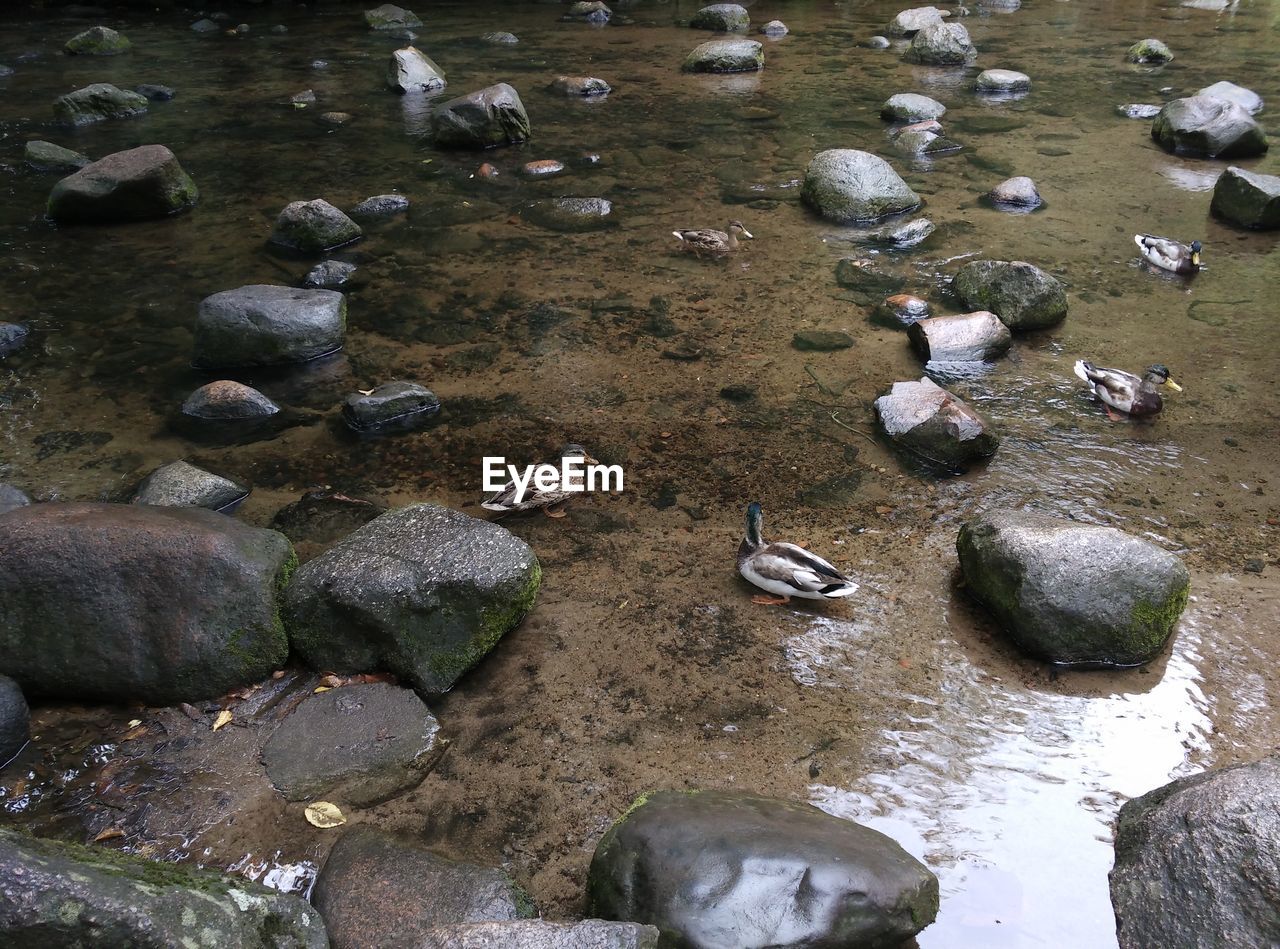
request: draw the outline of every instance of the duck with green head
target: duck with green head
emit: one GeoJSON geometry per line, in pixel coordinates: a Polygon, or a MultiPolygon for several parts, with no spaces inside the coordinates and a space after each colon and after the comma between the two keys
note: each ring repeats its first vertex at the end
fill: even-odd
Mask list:
{"type": "Polygon", "coordinates": [[[737,564],[740,574],[755,586],[774,596],[754,595],[753,602],[764,605],[785,604],[793,597],[809,599],[833,599],[851,596],[859,586],[839,571],[829,562],[797,545],[783,542],[765,542],[762,536],[762,509],[760,503],[752,502],[746,511],[746,532],[737,552],[737,564]]]}
{"type": "Polygon", "coordinates": [[[1201,257],[1202,246],[1200,241],[1194,240],[1189,245],[1170,239],[1144,234],[1134,235],[1134,240],[1144,260],[1160,269],[1184,275],[1196,274],[1202,268],[1201,257]]]}
{"type": "Polygon", "coordinates": [[[1149,366],[1142,377],[1126,371],[1099,367],[1085,360],[1075,362],[1074,372],[1103,403],[1110,418],[1118,420],[1112,409],[1133,417],[1149,417],[1158,414],[1163,409],[1163,400],[1158,389],[1165,387],[1175,391],[1182,391],[1182,387],[1174,382],[1167,367],[1160,364],[1149,366]]]}

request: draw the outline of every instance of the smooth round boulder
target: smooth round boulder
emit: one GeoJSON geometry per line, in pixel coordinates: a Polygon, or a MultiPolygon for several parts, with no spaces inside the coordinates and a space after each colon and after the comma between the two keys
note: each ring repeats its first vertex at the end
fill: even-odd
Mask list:
{"type": "Polygon", "coordinates": [[[194,206],[200,196],[196,185],[182,168],[173,152],[163,145],[148,145],[111,154],[87,165],[56,183],[50,194],[47,211],[50,218],[61,223],[81,223],[104,224],[153,219],[180,213],[194,206]]]}
{"type": "Polygon", "coordinates": [[[76,127],[110,119],[125,118],[148,112],[148,100],[135,92],[123,90],[109,83],[95,83],[59,97],[53,105],[54,114],[60,120],[76,127]]]}
{"type": "Polygon", "coordinates": [[[22,750],[30,739],[30,726],[29,709],[18,682],[0,673],[0,770],[22,750]]]}
{"type": "Polygon", "coordinates": [[[71,173],[91,163],[91,159],[81,153],[42,140],[29,140],[24,147],[24,159],[29,168],[38,171],[54,171],[64,173],[71,173]]]}
{"type": "Polygon", "coordinates": [[[974,87],[978,93],[988,95],[1010,95],[1028,91],[1031,87],[1031,78],[1024,73],[1006,69],[989,69],[983,71],[976,77],[974,87]]]}
{"type": "Polygon", "coordinates": [[[1060,281],[1031,264],[1021,261],[997,261],[986,260],[970,262],[959,270],[950,285],[964,305],[974,310],[988,310],[994,312],[1012,331],[1024,331],[1048,328],[1061,322],[1067,314],[1067,300],[1064,286],[1060,281]]]}
{"type": "Polygon", "coordinates": [[[407,431],[421,427],[440,411],[441,403],[434,393],[417,383],[408,381],[395,381],[382,384],[367,392],[357,392],[347,397],[342,408],[343,419],[351,429],[365,434],[407,431]]]}
{"type": "Polygon", "coordinates": [[[1128,667],[1151,661],[1162,651],[1188,599],[1189,572],[1178,558],[1149,541],[1118,530],[1024,511],[1004,510],[985,513],[963,524],[957,538],[957,549],[967,591],[986,608],[1020,648],[1038,658],[1062,665],[1128,667]]]}
{"type": "Polygon", "coordinates": [[[431,118],[434,144],[441,148],[482,149],[519,143],[528,139],[531,133],[530,120],[517,91],[507,83],[498,83],[475,92],[449,100],[438,107],[431,118]]]}
{"type": "Polygon", "coordinates": [[[267,418],[280,412],[280,407],[258,390],[233,380],[217,380],[200,387],[190,394],[181,407],[182,414],[193,418],[209,420],[238,420],[267,418]]]}
{"type": "Polygon", "coordinates": [[[317,198],[309,201],[296,201],[287,205],[278,216],[269,239],[270,243],[308,254],[317,254],[355,241],[363,235],[361,227],[343,212],[325,200],[317,198]]]}
{"type": "Polygon", "coordinates": [[[179,460],[156,469],[141,483],[131,503],[173,507],[199,507],[222,513],[230,513],[249,495],[250,489],[246,486],[179,460]]]}
{"type": "Polygon", "coordinates": [[[830,816],[811,805],[728,791],[659,791],[641,796],[598,842],[588,873],[588,905],[592,915],[655,925],[670,944],[699,949],[727,947],[897,946],[933,922],[939,906],[938,882],[934,874],[884,834],[854,822],[830,816]]]}
{"type": "Polygon", "coordinates": [[[807,166],[801,193],[802,200],[825,219],[839,223],[872,223],[890,215],[914,209],[920,205],[920,199],[885,160],[867,152],[850,149],[831,149],[817,154],[807,166]]]}
{"type": "Polygon", "coordinates": [[[128,38],[114,30],[103,26],[95,26],[78,34],[67,41],[64,47],[65,52],[70,55],[114,56],[126,52],[132,47],[128,38]]]}
{"type": "Polygon", "coordinates": [[[326,260],[315,265],[303,278],[304,287],[334,290],[346,285],[358,269],[355,264],[336,260],[326,260]]]}
{"type": "Polygon", "coordinates": [[[194,360],[196,365],[209,368],[224,368],[281,365],[305,361],[340,350],[345,338],[346,302],[342,293],[328,290],[302,289],[270,285],[251,285],[210,295],[199,304],[195,333],[194,360]]]}
{"type": "Polygon", "coordinates": [[[749,13],[742,5],[727,3],[718,3],[703,7],[694,14],[690,21],[690,28],[722,32],[737,32],[746,31],[749,27],[749,13]]]}
{"type": "Polygon", "coordinates": [[[1222,219],[1246,228],[1268,230],[1280,228],[1280,176],[1260,174],[1230,165],[1216,181],[1210,208],[1213,214],[1222,219]]]}
{"type": "Polygon", "coordinates": [[[1022,209],[1033,209],[1041,206],[1043,201],[1032,178],[1024,176],[1017,176],[1006,180],[997,185],[985,196],[995,204],[1022,209]]]}
{"type": "Polygon", "coordinates": [[[1132,63],[1151,65],[1169,63],[1175,56],[1168,46],[1160,40],[1155,38],[1148,38],[1131,45],[1126,54],[1126,59],[1132,63]]]}
{"type": "Polygon", "coordinates": [[[686,58],[683,64],[683,71],[705,73],[733,73],[763,70],[764,57],[762,44],[753,40],[739,39],[710,41],[697,46],[686,58]]]}
{"type": "Polygon", "coordinates": [[[1264,104],[1263,99],[1254,91],[1227,81],[1219,81],[1196,92],[1195,96],[1204,96],[1225,99],[1236,103],[1251,114],[1256,114],[1262,111],[1264,104]]]}
{"type": "Polygon", "coordinates": [[[927,362],[948,363],[980,362],[993,360],[1007,352],[1012,342],[1012,334],[993,312],[977,311],[972,313],[932,317],[913,321],[908,329],[908,338],[921,359],[927,362]]]}
{"type": "Polygon", "coordinates": [[[382,32],[391,32],[415,29],[420,27],[424,24],[414,12],[390,3],[385,3],[377,7],[364,11],[364,19],[370,29],[382,32]]]}
{"type": "Polygon", "coordinates": [[[927,96],[913,93],[900,93],[892,96],[884,102],[881,108],[881,117],[887,120],[913,123],[923,120],[939,119],[946,111],[946,107],[941,103],[927,96]]]}
{"type": "Polygon", "coordinates": [[[954,468],[994,455],[999,445],[999,438],[985,418],[961,399],[925,377],[917,381],[895,381],[888,393],[876,399],[874,409],[882,429],[894,445],[930,462],[954,468]]]}
{"type": "Polygon", "coordinates": [[[944,18],[950,16],[950,12],[933,6],[926,6],[903,10],[896,14],[887,27],[886,32],[891,36],[913,36],[926,26],[943,22],[944,18]]]}
{"type": "Polygon", "coordinates": [[[591,97],[607,95],[612,90],[609,84],[603,79],[592,77],[558,76],[550,85],[551,90],[567,96],[591,97]]]}
{"type": "Polygon", "coordinates": [[[1205,158],[1246,158],[1264,154],[1268,148],[1267,136],[1246,110],[1234,102],[1216,97],[1197,96],[1174,100],[1163,106],[1151,125],[1151,135],[1165,150],[1182,155],[1205,158]]]}
{"type": "Polygon", "coordinates": [[[430,92],[442,89],[447,85],[443,70],[429,57],[411,45],[394,51],[388,64],[386,79],[387,85],[392,89],[401,93],[422,92],[430,92]]]}
{"type": "Polygon", "coordinates": [[[921,65],[938,66],[960,66],[969,64],[976,59],[977,52],[965,27],[958,23],[935,22],[925,26],[915,34],[909,47],[903,55],[904,61],[921,65]]]}

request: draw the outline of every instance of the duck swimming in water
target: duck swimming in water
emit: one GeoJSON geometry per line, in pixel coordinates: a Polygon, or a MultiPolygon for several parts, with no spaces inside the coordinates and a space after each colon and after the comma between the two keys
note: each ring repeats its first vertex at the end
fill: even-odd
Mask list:
{"type": "Polygon", "coordinates": [[[739,220],[729,221],[727,232],[713,229],[700,229],[678,230],[672,232],[675,237],[682,242],[685,250],[698,256],[718,257],[726,255],[739,247],[738,235],[749,239],[754,237],[739,220]]]}
{"type": "Polygon", "coordinates": [[[1201,242],[1197,240],[1188,245],[1174,240],[1150,235],[1140,234],[1134,236],[1134,240],[1140,251],[1141,256],[1148,262],[1161,269],[1179,274],[1190,275],[1197,273],[1201,268],[1201,242]]]}
{"type": "Polygon", "coordinates": [[[785,604],[794,596],[807,599],[832,599],[850,596],[858,589],[858,585],[840,572],[829,562],[794,544],[781,542],[766,543],[762,537],[762,509],[760,503],[752,502],[746,510],[746,532],[737,552],[737,564],[740,574],[754,585],[775,595],[752,597],[753,602],[764,605],[785,604]]]}
{"type": "Polygon", "coordinates": [[[1074,372],[1106,406],[1109,417],[1117,418],[1110,410],[1114,409],[1134,417],[1151,417],[1163,409],[1163,399],[1158,389],[1163,386],[1181,392],[1181,386],[1174,382],[1167,367],[1158,364],[1148,367],[1143,378],[1123,370],[1100,368],[1085,360],[1075,362],[1074,372]]]}

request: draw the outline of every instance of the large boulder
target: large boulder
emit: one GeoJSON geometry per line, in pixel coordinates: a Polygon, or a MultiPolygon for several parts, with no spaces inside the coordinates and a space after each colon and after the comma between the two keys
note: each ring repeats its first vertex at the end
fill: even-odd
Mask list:
{"type": "Polygon", "coordinates": [[[911,63],[934,66],[948,66],[967,65],[976,59],[977,54],[966,28],[958,23],[935,22],[926,25],[915,34],[909,47],[903,56],[904,60],[911,63]]]}
{"type": "Polygon", "coordinates": [[[898,93],[887,99],[881,108],[881,117],[887,120],[912,123],[924,120],[939,119],[946,111],[946,106],[930,97],[914,93],[898,93]]]}
{"type": "Polygon", "coordinates": [[[988,311],[976,311],[968,314],[946,315],[917,320],[908,327],[908,338],[922,360],[945,363],[988,361],[1003,355],[1011,346],[1012,334],[995,314],[988,311]]]}
{"type": "Polygon", "coordinates": [[[434,927],[459,923],[515,920],[533,915],[530,900],[502,870],[449,860],[432,852],[403,835],[393,835],[368,827],[357,826],[345,832],[333,847],[317,877],[311,901],[325,921],[332,949],[365,949],[369,947],[419,947],[434,927]]]}
{"type": "Polygon", "coordinates": [[[309,201],[295,201],[287,205],[278,216],[269,239],[271,243],[307,254],[317,254],[352,242],[360,238],[363,232],[360,226],[343,212],[325,200],[317,198],[309,201]]]}
{"type": "Polygon", "coordinates": [[[0,944],[16,947],[123,947],[234,946],[243,949],[326,949],[329,944],[321,917],[301,898],[274,890],[238,876],[150,861],[102,847],[94,848],[28,836],[15,830],[0,828],[0,944]]]}
{"type": "Polygon", "coordinates": [[[1230,100],[1206,95],[1173,100],[1162,107],[1152,124],[1151,135],[1165,150],[1193,157],[1212,158],[1245,158],[1264,154],[1268,148],[1266,135],[1247,110],[1230,100]]]}
{"type": "Polygon", "coordinates": [[[473,93],[452,99],[440,105],[432,115],[432,128],[436,146],[451,148],[482,149],[526,141],[531,133],[530,120],[517,91],[507,83],[498,83],[473,93]]]}
{"type": "Polygon", "coordinates": [[[958,468],[976,460],[992,456],[999,447],[999,439],[986,419],[961,399],[926,377],[917,381],[901,381],[893,383],[890,392],[876,399],[874,408],[882,429],[895,445],[932,463],[958,468]]]}
{"type": "Polygon", "coordinates": [[[1109,877],[1120,949],[1167,949],[1171,947],[1259,947],[1280,945],[1280,757],[1272,755],[1259,761],[1183,777],[1124,804],[1119,813],[1115,838],[1115,865],[1109,877]]]}
{"type": "Polygon", "coordinates": [[[412,45],[393,51],[388,66],[386,81],[389,87],[401,93],[418,92],[428,92],[442,89],[447,85],[443,70],[429,57],[412,45]]]}
{"type": "Polygon", "coordinates": [[[83,154],[46,141],[38,140],[29,140],[24,147],[24,160],[29,167],[37,171],[57,171],[65,174],[76,171],[91,163],[91,159],[83,154]]]}
{"type": "Polygon", "coordinates": [[[1003,261],[985,260],[968,263],[958,271],[952,282],[952,288],[966,307],[994,312],[1013,331],[1036,330],[1056,325],[1066,317],[1067,301],[1064,287],[1060,281],[1031,264],[1021,261],[1003,261]]]}
{"type": "Polygon", "coordinates": [[[943,22],[944,17],[950,16],[950,12],[932,6],[904,9],[896,14],[888,26],[886,32],[892,36],[913,36],[926,26],[943,22]]]}
{"type": "Polygon", "coordinates": [[[1249,228],[1264,229],[1280,229],[1280,176],[1260,174],[1230,165],[1218,179],[1214,189],[1211,210],[1214,214],[1233,223],[1249,228]]]}
{"type": "Polygon", "coordinates": [[[663,933],[667,944],[700,949],[727,947],[783,947],[848,946],[889,947],[905,942],[933,921],[939,908],[937,877],[890,838],[870,828],[826,814],[810,805],[723,791],[682,792],[666,791],[643,796],[604,834],[595,851],[588,874],[589,910],[600,917],[653,924],[663,933]]]}
{"type": "Polygon", "coordinates": [[[379,31],[400,31],[420,28],[424,24],[414,12],[390,3],[385,3],[377,7],[365,10],[364,15],[365,22],[371,29],[379,31]]]}
{"type": "Polygon", "coordinates": [[[200,507],[229,514],[249,495],[250,489],[246,486],[180,460],[157,468],[142,482],[134,496],[132,503],[173,507],[200,507]]]}
{"type": "Polygon", "coordinates": [[[66,223],[111,223],[164,217],[189,209],[198,201],[198,188],[180,165],[175,155],[164,145],[147,145],[108,155],[84,167],[56,183],[48,200],[48,214],[52,219],[66,223]]]}
{"type": "Polygon", "coordinates": [[[18,681],[28,696],[165,704],[216,696],[269,675],[287,657],[288,645],[280,616],[279,595],[297,560],[284,535],[244,524],[203,509],[88,503],[49,503],[15,509],[0,516],[0,649],[6,673],[18,681]]]}
{"type": "Polygon", "coordinates": [[[70,55],[87,55],[110,56],[127,52],[131,47],[131,43],[125,36],[110,28],[102,26],[95,26],[78,34],[67,41],[64,47],[65,52],[70,55]]]}
{"type": "Polygon", "coordinates": [[[0,770],[26,745],[30,737],[30,725],[28,705],[18,683],[4,675],[0,675],[0,770]]]}
{"type": "Polygon", "coordinates": [[[691,28],[721,32],[743,32],[749,28],[749,12],[741,5],[729,3],[717,3],[702,8],[695,13],[690,22],[691,28]]]}
{"type": "Polygon", "coordinates": [[[1021,511],[997,511],[981,515],[961,526],[956,545],[967,589],[1026,652],[1052,662],[1073,665],[1133,666],[1152,660],[1165,645],[1188,599],[1189,573],[1179,559],[1151,542],[1114,529],[1021,511]]]}
{"type": "Polygon", "coordinates": [[[704,73],[731,73],[757,71],[763,69],[764,57],[762,44],[756,41],[743,39],[715,40],[701,44],[689,53],[682,66],[684,71],[704,73]]]}
{"type": "Polygon", "coordinates": [[[346,298],[336,291],[304,289],[270,285],[251,285],[213,294],[202,301],[198,307],[194,346],[194,363],[203,367],[222,368],[279,365],[305,361],[340,350],[345,338],[346,316],[346,298]]]}
{"type": "Polygon", "coordinates": [[[425,932],[414,945],[414,949],[536,949],[657,949],[659,932],[655,927],[625,922],[590,920],[575,922],[557,922],[538,919],[500,922],[463,923],[435,927],[425,932]]]}
{"type": "Polygon", "coordinates": [[[59,97],[54,103],[53,110],[56,118],[73,125],[85,125],[109,119],[122,118],[142,114],[148,111],[148,99],[135,92],[122,90],[109,83],[95,83],[59,97]]]}
{"type": "Polygon", "coordinates": [[[845,224],[874,222],[890,215],[913,209],[920,205],[920,198],[902,179],[887,161],[867,152],[850,149],[832,149],[818,153],[807,166],[801,193],[802,200],[825,219],[845,224]]]}
{"type": "Polygon", "coordinates": [[[1263,98],[1252,90],[1227,81],[1219,81],[1198,91],[1194,95],[1220,98],[1235,102],[1251,114],[1256,114],[1262,111],[1264,104],[1263,98]]]}
{"type": "Polygon", "coordinates": [[[541,580],[541,568],[531,548],[502,527],[437,505],[419,504],[382,514],[300,569],[286,593],[291,640],[299,656],[314,667],[344,672],[390,671],[425,695],[442,694],[485,656],[505,633],[515,627],[532,607],[541,580]]]}

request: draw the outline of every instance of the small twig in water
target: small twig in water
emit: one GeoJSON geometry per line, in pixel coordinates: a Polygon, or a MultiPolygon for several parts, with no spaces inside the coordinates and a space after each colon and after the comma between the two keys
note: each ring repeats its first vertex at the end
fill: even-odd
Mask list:
{"type": "Polygon", "coordinates": [[[835,412],[831,412],[830,415],[831,420],[844,429],[865,438],[873,444],[878,444],[872,435],[861,430],[853,427],[841,421],[835,412]]]}

